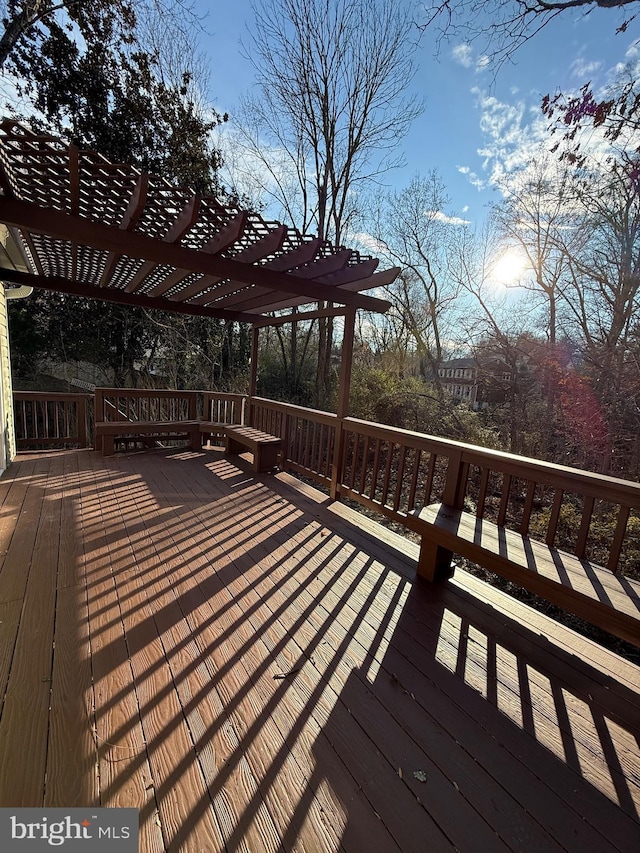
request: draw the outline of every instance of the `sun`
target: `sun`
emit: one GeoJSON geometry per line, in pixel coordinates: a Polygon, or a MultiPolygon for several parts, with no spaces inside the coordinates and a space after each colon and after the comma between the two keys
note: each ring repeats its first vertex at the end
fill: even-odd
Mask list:
{"type": "Polygon", "coordinates": [[[515,249],[506,249],[495,263],[491,270],[491,278],[497,283],[507,286],[516,284],[523,274],[527,266],[526,259],[522,252],[515,249]]]}

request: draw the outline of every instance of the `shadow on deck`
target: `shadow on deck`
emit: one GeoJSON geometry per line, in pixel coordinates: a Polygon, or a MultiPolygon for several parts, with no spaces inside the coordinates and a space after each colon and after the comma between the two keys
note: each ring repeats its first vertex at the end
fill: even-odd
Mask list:
{"type": "Polygon", "coordinates": [[[284,475],[261,478],[215,451],[143,453],[104,458],[90,451],[21,456],[0,483],[0,805],[134,806],[140,809],[142,851],[398,850],[407,851],[634,851],[640,848],[640,669],[464,574],[434,589],[413,580],[417,548],[284,475]]]}

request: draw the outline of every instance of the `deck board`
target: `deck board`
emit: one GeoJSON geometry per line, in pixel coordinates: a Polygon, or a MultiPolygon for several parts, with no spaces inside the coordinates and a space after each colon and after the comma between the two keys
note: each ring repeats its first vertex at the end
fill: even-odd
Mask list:
{"type": "MultiPolygon", "coordinates": [[[[256,604],[250,606],[252,577],[247,577],[246,566],[225,558],[225,553],[241,556],[246,550],[233,534],[242,530],[242,517],[229,529],[229,512],[220,514],[216,508],[210,519],[199,504],[199,512],[194,514],[189,529],[200,531],[196,539],[181,543],[195,561],[202,557],[202,543],[207,545],[218,571],[226,573],[223,583],[209,572],[203,575],[202,604],[195,598],[196,589],[192,586],[184,591],[184,607],[193,604],[189,619],[194,635],[205,650],[210,652],[225,677],[220,686],[227,709],[232,709],[240,731],[249,732],[256,728],[260,733],[259,743],[245,735],[241,745],[251,765],[256,767],[260,779],[270,778],[278,767],[278,776],[286,776],[284,787],[262,786],[274,817],[285,838],[295,824],[295,801],[290,796],[297,791],[304,802],[308,780],[314,773],[309,761],[310,749],[298,749],[297,743],[301,736],[311,745],[320,732],[318,726],[309,736],[310,722],[297,734],[293,757],[287,740],[300,719],[305,719],[304,706],[299,703],[292,704],[290,696],[272,675],[273,668],[268,646],[262,641],[255,642],[248,618],[256,604]],[[229,579],[231,571],[247,586],[241,608],[229,592],[229,579]],[[225,541],[226,552],[215,546],[216,534],[225,541]],[[215,529],[216,516],[225,523],[221,532],[215,529]],[[217,637],[220,628],[224,629],[225,644],[219,643],[217,637]],[[261,720],[262,707],[270,712],[267,719],[261,720]],[[265,764],[265,752],[270,758],[265,764]]],[[[335,804],[324,802],[319,809],[313,798],[309,804],[313,812],[311,821],[307,822],[307,846],[317,850],[336,849],[336,838],[325,816],[339,817],[335,804]]],[[[391,841],[385,846],[383,833],[378,830],[371,835],[371,843],[380,845],[377,849],[398,849],[391,841]]],[[[179,480],[181,498],[191,493],[189,482],[179,480]]],[[[370,809],[365,806],[361,808],[364,826],[369,830],[370,809]]],[[[273,528],[273,515],[265,519],[261,529],[273,528]]],[[[210,482],[204,492],[207,501],[211,501],[210,482]]],[[[264,843],[252,849],[268,849],[264,843]]],[[[286,549],[280,556],[286,558],[286,549]]]]}
{"type": "Polygon", "coordinates": [[[219,450],[125,453],[106,459],[91,451],[34,454],[18,459],[0,484],[0,805],[127,805],[141,810],[141,851],[403,851],[444,850],[637,852],[640,835],[640,669],[464,573],[434,589],[413,580],[418,548],[285,475],[255,476],[245,459],[226,459],[219,450]]]}
{"type": "Polygon", "coordinates": [[[143,851],[165,851],[165,846],[158,817],[152,773],[147,755],[126,636],[113,577],[120,554],[117,535],[110,530],[108,517],[104,517],[100,497],[108,481],[108,472],[98,454],[86,454],[90,456],[88,472],[94,477],[84,479],[81,491],[82,530],[85,549],[85,571],[93,685],[93,728],[98,749],[98,768],[100,792],[99,805],[107,807],[134,807],[140,810],[140,846],[143,851]]]}
{"type": "Polygon", "coordinates": [[[91,655],[82,541],[76,534],[80,519],[81,490],[78,464],[82,457],[78,454],[65,454],[59,479],[60,507],[60,534],[57,572],[53,662],[51,681],[51,698],[47,752],[47,776],[44,794],[44,806],[77,806],[99,802],[96,743],[92,725],[93,694],[92,690],[91,655]]]}
{"type": "MultiPolygon", "coordinates": [[[[2,576],[8,575],[8,597],[23,595],[23,603],[2,711],[2,719],[7,724],[0,728],[0,789],[10,785],[13,796],[36,805],[43,805],[52,671],[58,549],[60,522],[60,502],[47,496],[56,488],[47,484],[38,501],[33,486],[29,491],[19,517],[31,524],[33,535],[28,537],[25,549],[20,551],[20,557],[29,561],[21,567],[26,581],[21,583],[19,565],[13,563],[17,548],[11,548],[4,565],[2,576]],[[25,737],[18,739],[11,735],[16,726],[25,732],[25,737]]],[[[55,475],[62,470],[61,460],[53,459],[48,473],[55,475]]]]}

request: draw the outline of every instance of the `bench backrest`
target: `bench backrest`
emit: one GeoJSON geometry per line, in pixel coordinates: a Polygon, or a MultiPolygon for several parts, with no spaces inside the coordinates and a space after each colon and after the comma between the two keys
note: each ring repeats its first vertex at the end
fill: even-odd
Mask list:
{"type": "Polygon", "coordinates": [[[96,388],[95,393],[95,421],[126,421],[161,422],[187,420],[193,420],[197,418],[198,391],[185,391],[146,389],[96,388]]]}
{"type": "Polygon", "coordinates": [[[228,424],[234,424],[245,425],[245,419],[246,395],[220,392],[204,392],[203,420],[217,423],[228,424]]]}

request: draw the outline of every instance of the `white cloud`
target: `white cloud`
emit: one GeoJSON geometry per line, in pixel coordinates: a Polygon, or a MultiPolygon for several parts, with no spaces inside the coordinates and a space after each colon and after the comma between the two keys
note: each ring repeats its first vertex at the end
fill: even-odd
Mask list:
{"type": "Polygon", "coordinates": [[[383,254],[388,251],[388,247],[386,243],[376,238],[367,232],[349,232],[348,236],[350,244],[357,248],[361,247],[366,251],[370,252],[375,255],[383,254]]]}
{"type": "Polygon", "coordinates": [[[640,41],[633,41],[629,46],[625,54],[625,58],[629,61],[636,60],[640,58],[640,41]]]}
{"type": "Polygon", "coordinates": [[[528,109],[524,101],[520,100],[510,103],[498,100],[494,95],[489,95],[477,88],[473,90],[477,100],[477,105],[480,111],[480,126],[485,138],[485,143],[478,151],[479,156],[483,158],[482,168],[487,176],[484,181],[476,175],[468,174],[472,184],[480,188],[501,182],[505,175],[525,165],[544,148],[549,148],[555,140],[551,140],[548,133],[545,120],[538,108],[528,109]]]}
{"type": "Polygon", "coordinates": [[[435,221],[441,222],[445,224],[457,226],[462,226],[471,224],[470,220],[466,220],[460,217],[454,216],[450,216],[441,211],[426,211],[426,215],[430,218],[435,221]]]}
{"type": "MultiPolygon", "coordinates": [[[[475,187],[479,190],[483,190],[487,183],[483,180],[467,166],[457,166],[458,173],[466,175],[471,185],[475,187]]],[[[465,208],[462,212],[464,213],[469,208],[465,208]]]]}
{"type": "Polygon", "coordinates": [[[579,79],[582,82],[584,82],[602,69],[603,65],[602,61],[588,61],[583,57],[579,57],[572,62],[570,67],[572,76],[579,79]]]}
{"type": "Polygon", "coordinates": [[[477,57],[476,56],[472,47],[467,43],[461,43],[453,47],[451,53],[454,60],[465,68],[469,69],[474,68],[477,74],[489,67],[491,61],[489,56],[483,54],[477,57]]]}
{"type": "Polygon", "coordinates": [[[463,43],[454,46],[452,49],[452,53],[453,59],[464,67],[469,68],[474,64],[472,47],[468,44],[463,43]]]}

